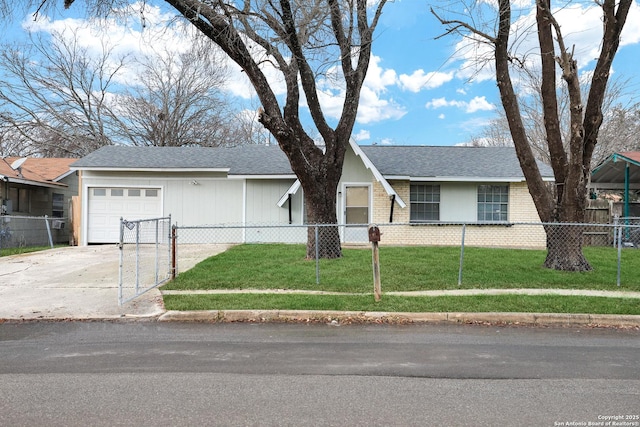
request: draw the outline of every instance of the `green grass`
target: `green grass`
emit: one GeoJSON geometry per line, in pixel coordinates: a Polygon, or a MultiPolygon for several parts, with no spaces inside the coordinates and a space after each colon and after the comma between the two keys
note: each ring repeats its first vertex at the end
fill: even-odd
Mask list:
{"type": "Polygon", "coordinates": [[[380,302],[375,302],[372,295],[345,296],[329,295],[251,294],[229,294],[209,295],[164,295],[165,307],[169,310],[187,311],[192,310],[237,310],[241,309],[270,310],[281,309],[357,311],[409,312],[512,312],[617,314],[640,315],[640,301],[636,299],[596,297],[544,295],[540,296],[518,295],[506,295],[494,296],[488,295],[466,296],[410,297],[387,296],[383,295],[380,302]]]}
{"type": "MultiPolygon", "coordinates": [[[[35,252],[47,250],[51,249],[51,246],[35,246],[31,247],[20,247],[4,248],[0,249],[0,256],[7,256],[35,252]]],[[[63,247],[69,245],[54,245],[54,248],[63,247]]]]}
{"type": "MultiPolygon", "coordinates": [[[[305,245],[267,244],[236,246],[223,253],[205,260],[164,286],[162,290],[211,290],[266,289],[313,290],[366,294],[360,295],[239,294],[164,295],[165,307],[170,310],[294,309],[303,310],[374,311],[399,312],[523,312],[546,313],[640,314],[639,299],[548,295],[497,295],[410,297],[384,295],[381,301],[376,303],[373,298],[372,262],[370,249],[343,249],[342,259],[320,261],[320,284],[316,284],[316,262],[305,259],[305,245]]],[[[588,247],[584,251],[593,268],[591,272],[577,273],[555,271],[543,268],[546,251],[481,248],[465,248],[462,285],[458,287],[459,247],[386,247],[380,247],[382,292],[459,289],[511,289],[518,288],[640,291],[640,251],[628,249],[622,251],[621,287],[616,286],[617,270],[617,252],[614,248],[588,247]]]]}
{"type": "MultiPolygon", "coordinates": [[[[462,284],[458,286],[458,269],[460,261],[460,249],[453,247],[383,247],[379,248],[382,291],[404,291],[482,288],[536,288],[613,290],[640,291],[640,251],[626,248],[622,253],[621,287],[616,287],[617,269],[617,252],[614,248],[590,247],[583,249],[594,270],[582,273],[556,271],[543,268],[546,251],[482,248],[465,248],[462,284]]],[[[235,246],[223,253],[205,260],[190,270],[182,273],[162,289],[179,290],[236,289],[287,289],[371,293],[373,286],[371,249],[344,249],[342,259],[320,260],[320,284],[316,284],[316,265],[314,260],[305,260],[305,245],[267,244],[235,246]]]]}

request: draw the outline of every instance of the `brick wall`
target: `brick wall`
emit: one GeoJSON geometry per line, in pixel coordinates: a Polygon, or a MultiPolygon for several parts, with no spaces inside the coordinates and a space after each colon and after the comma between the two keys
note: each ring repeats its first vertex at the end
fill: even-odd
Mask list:
{"type": "MultiPolygon", "coordinates": [[[[381,185],[376,182],[373,188],[373,221],[379,225],[383,234],[381,244],[424,245],[460,245],[462,240],[462,224],[409,224],[410,214],[410,185],[409,181],[389,181],[398,194],[407,205],[404,209],[395,203],[393,215],[393,224],[386,225],[390,221],[391,200],[381,185]]],[[[524,248],[544,248],[546,241],[544,230],[541,225],[517,225],[466,225],[465,230],[465,245],[524,248]]],[[[525,183],[510,183],[508,214],[510,223],[539,223],[540,221],[525,183]]]]}

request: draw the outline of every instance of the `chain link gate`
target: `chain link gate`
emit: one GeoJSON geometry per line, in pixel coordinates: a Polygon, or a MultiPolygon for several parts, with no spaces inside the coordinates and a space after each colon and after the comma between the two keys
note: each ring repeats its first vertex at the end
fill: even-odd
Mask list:
{"type": "Polygon", "coordinates": [[[118,246],[120,251],[119,264],[119,275],[118,298],[120,306],[128,302],[171,279],[171,216],[161,218],[138,220],[127,220],[120,218],[120,241],[118,246]]]}

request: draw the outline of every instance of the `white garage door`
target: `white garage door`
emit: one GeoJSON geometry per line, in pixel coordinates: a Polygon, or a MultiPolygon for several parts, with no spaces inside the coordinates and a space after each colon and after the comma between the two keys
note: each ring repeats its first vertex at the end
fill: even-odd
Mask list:
{"type": "Polygon", "coordinates": [[[88,243],[114,243],[119,241],[120,235],[120,219],[135,220],[161,217],[162,212],[160,188],[97,188],[89,188],[88,207],[88,226],[87,239],[88,243]]]}

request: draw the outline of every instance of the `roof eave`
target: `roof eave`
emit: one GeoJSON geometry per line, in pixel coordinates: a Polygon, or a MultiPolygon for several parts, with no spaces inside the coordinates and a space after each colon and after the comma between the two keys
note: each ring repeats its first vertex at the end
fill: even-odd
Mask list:
{"type": "Polygon", "coordinates": [[[180,172],[214,172],[229,173],[230,168],[149,168],[133,167],[129,168],[117,167],[86,167],[78,166],[74,167],[72,166],[70,171],[86,171],[109,172],[180,172]]]}
{"type": "Polygon", "coordinates": [[[53,188],[64,188],[69,186],[63,183],[53,182],[49,182],[37,181],[20,178],[2,176],[5,181],[12,183],[34,186],[38,187],[53,188]]]}
{"type": "Polygon", "coordinates": [[[229,174],[229,179],[258,179],[262,180],[265,179],[298,179],[294,174],[261,174],[257,175],[245,174],[229,174]]]}
{"type": "MultiPolygon", "coordinates": [[[[480,177],[454,176],[443,176],[421,177],[390,176],[389,176],[387,176],[386,179],[401,180],[401,179],[418,182],[508,182],[526,182],[525,177],[490,177],[492,176],[480,177]]],[[[554,182],[554,177],[542,177],[542,180],[546,182],[554,182]]]]}
{"type": "Polygon", "coordinates": [[[52,181],[56,182],[61,180],[72,174],[76,172],[75,170],[70,170],[53,179],[52,181]]]}

